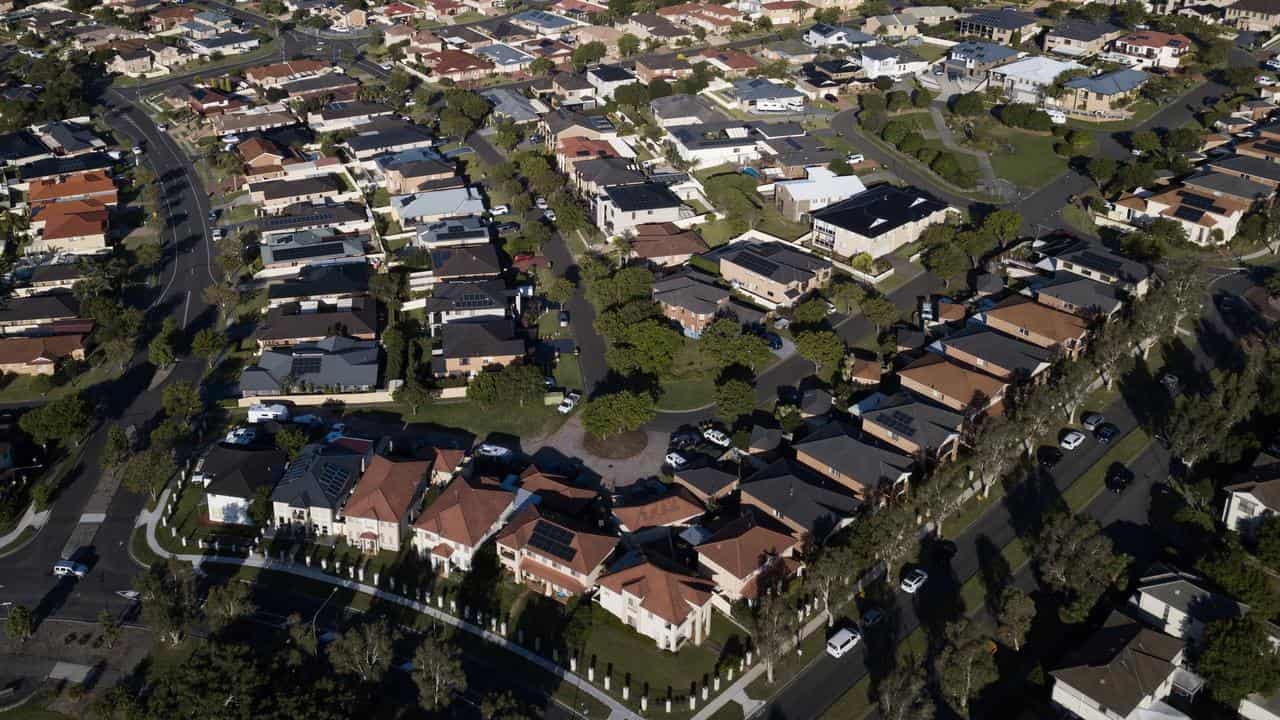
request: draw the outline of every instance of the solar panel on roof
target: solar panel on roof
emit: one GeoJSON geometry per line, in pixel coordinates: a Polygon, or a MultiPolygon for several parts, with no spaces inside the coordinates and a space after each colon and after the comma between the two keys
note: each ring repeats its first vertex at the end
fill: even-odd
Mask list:
{"type": "Polygon", "coordinates": [[[893,410],[876,417],[876,421],[885,426],[897,434],[906,437],[910,437],[914,436],[915,432],[914,422],[911,416],[900,410],[893,410]]]}
{"type": "Polygon", "coordinates": [[[322,467],[317,480],[326,493],[331,496],[336,496],[342,492],[350,476],[350,470],[338,464],[325,463],[322,467]]]}
{"type": "Polygon", "coordinates": [[[1100,255],[1094,252],[1086,250],[1082,252],[1077,256],[1077,260],[1082,262],[1092,267],[1113,271],[1119,271],[1121,263],[1115,259],[1100,255]]]}
{"type": "Polygon", "coordinates": [[[322,365],[323,358],[314,356],[293,357],[291,364],[291,374],[297,377],[320,372],[322,365]]]}
{"type": "Polygon", "coordinates": [[[344,244],[340,242],[328,242],[304,247],[288,248],[274,251],[273,256],[276,261],[288,261],[317,256],[342,254],[344,250],[344,244]]]}
{"type": "Polygon", "coordinates": [[[1205,215],[1204,211],[1187,207],[1179,207],[1173,213],[1174,217],[1192,222],[1197,222],[1205,215]]]}
{"type": "Polygon", "coordinates": [[[776,272],[779,266],[777,264],[763,258],[753,253],[745,252],[739,254],[732,259],[734,263],[760,275],[769,276],[776,272]]]}
{"type": "Polygon", "coordinates": [[[455,302],[455,306],[461,309],[470,309],[487,307],[493,302],[488,295],[476,293],[467,293],[455,302]]]}
{"type": "Polygon", "coordinates": [[[573,533],[544,521],[538,521],[529,540],[529,544],[534,547],[566,561],[571,561],[577,552],[570,545],[573,537],[573,533]]]}

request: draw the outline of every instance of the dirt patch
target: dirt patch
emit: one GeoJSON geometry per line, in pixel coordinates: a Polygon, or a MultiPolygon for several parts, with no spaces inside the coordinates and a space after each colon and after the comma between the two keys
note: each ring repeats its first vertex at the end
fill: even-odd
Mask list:
{"type": "Polygon", "coordinates": [[[648,444],[648,437],[646,433],[637,430],[624,433],[605,439],[598,438],[588,432],[584,432],[583,441],[584,447],[595,456],[608,459],[623,459],[633,457],[644,451],[648,444]]]}

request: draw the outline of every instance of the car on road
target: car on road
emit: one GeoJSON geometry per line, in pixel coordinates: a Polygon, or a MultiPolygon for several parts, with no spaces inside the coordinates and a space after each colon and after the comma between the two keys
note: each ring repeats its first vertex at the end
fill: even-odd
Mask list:
{"type": "Polygon", "coordinates": [[[509,456],[512,452],[507,448],[495,444],[487,443],[482,443],[476,447],[476,454],[486,457],[495,458],[500,458],[509,456]]]}
{"type": "Polygon", "coordinates": [[[1062,449],[1070,451],[1077,449],[1084,443],[1086,436],[1079,431],[1071,430],[1061,438],[1059,445],[1062,449]]]}
{"type": "Polygon", "coordinates": [[[767,333],[765,336],[766,343],[771,350],[781,350],[783,347],[783,342],[781,337],[775,333],[767,333]]]}
{"type": "Polygon", "coordinates": [[[577,405],[581,398],[580,393],[575,392],[571,392],[567,394],[559,405],[557,409],[560,414],[569,414],[577,405]]]}
{"type": "Polygon", "coordinates": [[[1271,58],[1263,63],[1264,67],[1271,70],[1280,71],[1280,59],[1275,58],[1271,58]]]}
{"type": "Polygon", "coordinates": [[[1038,463],[1042,468],[1049,469],[1054,467],[1060,462],[1063,457],[1062,451],[1057,448],[1049,446],[1044,446],[1038,449],[1037,456],[1038,463]]]}
{"type": "Polygon", "coordinates": [[[1108,470],[1105,482],[1107,489],[1116,494],[1123,493],[1131,483],[1134,477],[1132,471],[1120,463],[1115,463],[1108,470]]]}
{"type": "Polygon", "coordinates": [[[860,164],[866,161],[864,154],[858,153],[851,153],[847,155],[846,160],[849,164],[854,165],[860,164]]]}
{"type": "Polygon", "coordinates": [[[558,316],[558,320],[560,328],[567,328],[570,324],[570,313],[566,310],[560,310],[558,316]]]}
{"type": "Polygon", "coordinates": [[[920,568],[916,568],[907,573],[902,580],[900,586],[901,590],[909,594],[915,594],[927,581],[929,576],[927,572],[920,568]]]}
{"type": "Polygon", "coordinates": [[[879,608],[871,607],[861,614],[861,627],[864,632],[882,622],[884,618],[884,614],[879,608]]]}
{"type": "Polygon", "coordinates": [[[391,62],[385,62],[378,65],[382,70],[391,71],[395,65],[391,62]]]}
{"type": "Polygon", "coordinates": [[[509,206],[504,204],[505,205],[498,205],[490,208],[489,213],[492,216],[497,216],[506,214],[510,212],[509,206]]]}
{"type": "Polygon", "coordinates": [[[61,560],[54,563],[52,570],[52,574],[58,577],[69,577],[73,576],[77,579],[82,579],[87,575],[88,569],[86,565],[66,560],[61,560]]]}
{"type": "Polygon", "coordinates": [[[861,634],[855,629],[844,628],[836,632],[826,643],[826,650],[828,654],[837,659],[841,657],[855,647],[861,639],[861,634]]]}
{"type": "Polygon", "coordinates": [[[687,464],[687,460],[680,453],[672,451],[667,454],[664,459],[666,464],[677,471],[682,468],[687,464]]]}
{"type": "Polygon", "coordinates": [[[724,448],[731,445],[731,438],[723,432],[714,428],[709,428],[703,431],[703,438],[714,445],[724,448]]]}
{"type": "Polygon", "coordinates": [[[1099,426],[1103,424],[1105,420],[1101,414],[1094,412],[1084,414],[1082,421],[1082,425],[1085,430],[1092,431],[1096,430],[1099,426]]]}
{"type": "Polygon", "coordinates": [[[528,142],[533,143],[540,143],[544,141],[544,137],[539,134],[534,134],[528,137],[528,142]]]}
{"type": "Polygon", "coordinates": [[[253,443],[257,436],[257,429],[250,427],[237,427],[228,432],[224,438],[224,443],[235,445],[248,445],[253,443]]]}
{"type": "Polygon", "coordinates": [[[219,211],[216,209],[211,209],[208,214],[208,222],[216,222],[219,216],[219,211]]]}
{"type": "Polygon", "coordinates": [[[1103,444],[1108,444],[1120,434],[1119,428],[1113,424],[1109,423],[1103,423],[1094,430],[1094,434],[1098,441],[1103,444]]]}

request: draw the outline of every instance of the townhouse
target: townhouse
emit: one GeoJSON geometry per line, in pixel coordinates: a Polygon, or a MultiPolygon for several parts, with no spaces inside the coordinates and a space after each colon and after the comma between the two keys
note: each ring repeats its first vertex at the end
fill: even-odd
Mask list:
{"type": "Polygon", "coordinates": [[[1245,31],[1260,32],[1272,32],[1280,25],[1280,8],[1268,0],[1238,0],[1225,8],[1225,23],[1245,31]]]}
{"type": "Polygon", "coordinates": [[[838,423],[832,422],[792,444],[796,461],[848,489],[859,502],[867,504],[884,497],[896,497],[906,492],[914,462],[911,457],[877,444],[873,438],[870,442],[850,433],[838,423]]]}
{"type": "Polygon", "coordinates": [[[289,82],[322,74],[332,72],[336,69],[331,63],[320,60],[299,59],[290,61],[250,68],[243,73],[246,81],[263,89],[278,88],[289,82]]]}
{"type": "Polygon", "coordinates": [[[1003,413],[1002,401],[1009,384],[990,375],[973,369],[935,353],[926,353],[897,372],[902,387],[952,410],[966,415],[977,414],[999,415],[1003,413]]]}
{"type": "Polygon", "coordinates": [[[908,392],[898,392],[888,395],[876,392],[863,400],[851,410],[861,419],[861,430],[865,434],[897,449],[910,458],[923,458],[933,462],[941,462],[954,459],[960,447],[965,418],[962,414],[908,392]]]}
{"type": "Polygon", "coordinates": [[[662,7],[657,10],[658,15],[678,25],[702,29],[711,35],[727,34],[734,24],[743,20],[742,13],[725,6],[713,3],[695,3],[689,2],[662,7]]]}
{"type": "Polygon", "coordinates": [[[1222,245],[1234,238],[1240,223],[1253,206],[1254,202],[1203,191],[1193,187],[1176,186],[1155,194],[1145,193],[1122,196],[1114,204],[1114,209],[1108,211],[1107,217],[1140,226],[1159,218],[1171,220],[1181,226],[1189,242],[1204,247],[1222,245]]]}
{"type": "Polygon", "coordinates": [[[1034,39],[1040,30],[1035,16],[1009,8],[1003,8],[966,16],[958,19],[957,26],[960,34],[974,36],[984,40],[1015,47],[1034,39]]]}
{"type": "Polygon", "coordinates": [[[1050,367],[1056,359],[1054,350],[1030,343],[979,324],[973,324],[960,331],[945,336],[932,343],[931,349],[955,360],[978,369],[1003,381],[1014,382],[1028,381],[1038,377],[1050,367]]]}
{"type": "Polygon", "coordinates": [[[621,569],[616,569],[600,578],[596,600],[602,608],[639,633],[654,640],[660,649],[676,652],[689,642],[699,646],[711,633],[712,599],[717,588],[707,580],[650,558],[621,569]]]}
{"type": "Polygon", "coordinates": [[[684,488],[705,505],[723,499],[737,489],[739,483],[737,476],[713,466],[702,466],[694,468],[687,468],[676,471],[673,479],[674,483],[684,488]]]}
{"type": "Polygon", "coordinates": [[[794,306],[831,281],[833,269],[830,262],[776,242],[753,242],[734,243],[716,253],[721,276],[733,289],[745,294],[753,301],[769,309],[794,306]]]}
{"type": "Polygon", "coordinates": [[[497,536],[498,558],[503,569],[510,573],[517,584],[529,586],[541,594],[565,602],[596,585],[607,559],[617,545],[618,538],[571,526],[567,521],[549,515],[536,504],[521,509],[497,536]]]}
{"type": "Polygon", "coordinates": [[[757,512],[747,511],[718,528],[705,540],[695,548],[699,568],[710,577],[718,591],[729,601],[753,600],[776,582],[793,574],[799,564],[793,557],[799,547],[799,542],[785,526],[776,526],[757,512]]]}
{"type": "Polygon", "coordinates": [[[629,542],[641,544],[652,538],[659,538],[666,535],[665,531],[671,529],[679,531],[692,525],[708,511],[697,498],[687,490],[677,485],[660,495],[644,498],[639,501],[613,507],[613,516],[621,532],[625,533],[629,542]]]}
{"type": "Polygon", "coordinates": [[[794,537],[804,543],[821,544],[833,533],[851,523],[854,515],[861,505],[857,498],[845,488],[826,479],[792,460],[782,459],[771,464],[743,480],[739,488],[741,503],[758,509],[764,514],[786,526],[794,537]]]}
{"type": "Polygon", "coordinates": [[[977,317],[989,327],[1044,348],[1054,349],[1073,359],[1079,356],[1084,349],[1089,330],[1088,322],[1077,316],[1036,302],[1030,298],[1020,295],[1012,295],[990,308],[977,313],[977,317]]]}
{"type": "Polygon", "coordinates": [[[1123,297],[1115,286],[1067,272],[1030,278],[1021,292],[1042,304],[1081,317],[1089,322],[1099,318],[1110,318],[1123,308],[1123,297]]]}
{"type": "Polygon", "coordinates": [[[1277,465],[1250,470],[1250,480],[1226,486],[1227,499],[1223,510],[1222,521],[1230,529],[1247,536],[1252,536],[1262,521],[1280,512],[1280,479],[1277,479],[1277,465]]]}
{"type": "Polygon", "coordinates": [[[497,533],[516,508],[515,493],[499,484],[496,479],[482,476],[474,478],[458,476],[453,478],[434,500],[424,509],[413,525],[412,543],[419,556],[428,558],[433,569],[447,576],[454,570],[469,572],[478,549],[497,533]]]}
{"type": "Polygon", "coordinates": [[[1057,272],[1063,271],[1115,286],[1127,293],[1139,297],[1144,297],[1150,286],[1151,271],[1143,264],[1112,252],[1097,242],[1078,240],[1053,249],[1037,262],[1035,267],[1042,270],[1057,272]]]}
{"type": "Polygon", "coordinates": [[[1136,589],[1129,602],[1141,618],[1164,634],[1193,643],[1201,641],[1207,623],[1243,617],[1249,610],[1248,606],[1209,589],[1205,580],[1194,575],[1156,564],[1138,579],[1136,589]]]}

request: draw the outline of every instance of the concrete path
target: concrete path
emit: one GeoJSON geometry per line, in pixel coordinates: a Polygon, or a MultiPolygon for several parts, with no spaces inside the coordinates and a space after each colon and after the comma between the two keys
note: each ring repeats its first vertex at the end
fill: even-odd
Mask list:
{"type": "Polygon", "coordinates": [[[943,105],[939,102],[933,102],[928,109],[938,134],[938,138],[946,148],[952,151],[974,157],[977,162],[985,184],[991,191],[995,192],[999,186],[999,179],[995,173],[988,154],[961,146],[956,140],[943,115],[942,110],[943,105]]]}
{"type": "Polygon", "coordinates": [[[37,512],[34,503],[30,503],[22,517],[12,531],[0,537],[0,556],[10,554],[20,549],[19,547],[10,548],[10,546],[19,540],[25,530],[33,527],[37,533],[43,528],[48,521],[50,514],[50,509],[37,512]]]}
{"type": "Polygon", "coordinates": [[[287,573],[345,588],[406,607],[494,644],[525,659],[587,694],[610,709],[609,720],[641,720],[639,716],[588,681],[545,658],[497,634],[424,603],[356,581],[336,577],[318,569],[288,561],[274,559],[253,553],[247,558],[227,556],[170,553],[159,544],[156,535],[156,526],[172,492],[172,487],[165,490],[153,511],[143,511],[140,515],[140,524],[146,524],[146,537],[149,548],[158,556],[190,563],[196,567],[207,562],[237,565],[287,573]]]}

